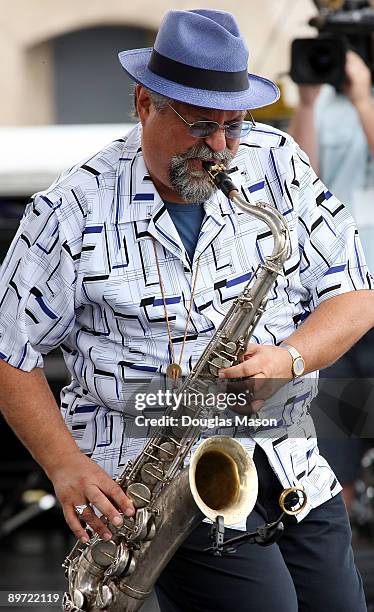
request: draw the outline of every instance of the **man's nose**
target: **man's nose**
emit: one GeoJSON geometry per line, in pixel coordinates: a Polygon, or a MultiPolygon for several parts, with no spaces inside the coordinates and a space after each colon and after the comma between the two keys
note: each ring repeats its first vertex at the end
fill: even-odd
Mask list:
{"type": "Polygon", "coordinates": [[[226,140],[226,133],[223,127],[219,127],[215,132],[205,139],[206,144],[214,151],[219,152],[224,151],[227,145],[226,140]]]}

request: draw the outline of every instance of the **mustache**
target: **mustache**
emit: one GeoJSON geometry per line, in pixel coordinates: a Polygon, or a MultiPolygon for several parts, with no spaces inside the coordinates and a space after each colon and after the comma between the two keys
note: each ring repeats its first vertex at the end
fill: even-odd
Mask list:
{"type": "Polygon", "coordinates": [[[235,157],[227,147],[223,151],[217,152],[213,151],[206,143],[198,142],[188,149],[183,153],[173,156],[170,161],[169,170],[169,175],[170,183],[178,194],[187,202],[202,202],[208,199],[217,188],[213,186],[204,170],[191,170],[188,165],[189,160],[213,161],[216,163],[221,163],[227,167],[235,157]]]}
{"type": "Polygon", "coordinates": [[[233,157],[234,157],[230,150],[226,148],[222,151],[218,152],[213,151],[210,147],[202,143],[198,143],[189,148],[185,153],[180,154],[177,156],[180,161],[186,161],[190,159],[198,159],[202,161],[209,161],[214,160],[219,161],[223,161],[227,162],[232,161],[233,157]]]}

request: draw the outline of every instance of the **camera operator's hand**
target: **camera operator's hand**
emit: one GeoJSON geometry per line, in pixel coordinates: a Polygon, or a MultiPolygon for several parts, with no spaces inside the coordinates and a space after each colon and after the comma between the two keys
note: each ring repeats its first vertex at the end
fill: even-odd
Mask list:
{"type": "Polygon", "coordinates": [[[362,59],[354,52],[349,50],[346,55],[346,63],[345,67],[346,75],[346,81],[344,87],[344,92],[359,114],[360,121],[363,129],[372,155],[374,156],[374,103],[372,93],[371,73],[368,67],[362,59]]]}
{"type": "Polygon", "coordinates": [[[318,150],[315,126],[315,103],[319,95],[321,89],[321,85],[299,85],[298,89],[299,95],[299,102],[288,125],[288,132],[296,141],[299,145],[308,155],[311,163],[317,175],[319,171],[319,161],[318,150]]]}
{"type": "Polygon", "coordinates": [[[299,104],[305,107],[313,107],[316,101],[321,90],[321,85],[299,85],[298,89],[299,93],[299,104]]]}
{"type": "Polygon", "coordinates": [[[345,66],[346,80],[344,86],[344,92],[350,100],[353,105],[359,109],[360,106],[366,104],[371,104],[371,74],[369,68],[359,55],[352,50],[348,50],[346,56],[346,62],[345,66]]]}

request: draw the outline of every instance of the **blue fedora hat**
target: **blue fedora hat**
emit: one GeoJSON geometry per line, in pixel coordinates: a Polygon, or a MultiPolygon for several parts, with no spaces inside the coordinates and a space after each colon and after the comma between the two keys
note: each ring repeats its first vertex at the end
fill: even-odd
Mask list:
{"type": "Polygon", "coordinates": [[[120,52],[119,59],[123,68],[132,79],[149,89],[170,98],[192,105],[223,110],[242,110],[258,108],[271,104],[279,98],[279,90],[273,82],[265,78],[252,74],[248,74],[248,49],[244,40],[240,33],[237,22],[231,13],[210,9],[197,9],[191,11],[171,10],[166,13],[161,23],[153,48],[133,49],[120,52]]]}

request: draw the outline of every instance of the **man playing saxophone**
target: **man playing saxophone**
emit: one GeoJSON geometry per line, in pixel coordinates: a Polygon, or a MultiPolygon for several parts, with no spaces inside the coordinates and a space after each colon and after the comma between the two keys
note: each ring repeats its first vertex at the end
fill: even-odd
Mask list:
{"type": "Polygon", "coordinates": [[[244,545],[238,554],[219,559],[204,551],[210,526],[202,522],[185,541],[160,576],[156,586],[162,612],[209,611],[310,612],[318,609],[361,612],[366,609],[361,581],[351,551],[349,525],[337,480],[318,449],[306,404],[312,399],[313,373],[335,361],[374,324],[373,278],[368,273],[354,222],[346,210],[315,175],[306,157],[290,137],[275,129],[245,121],[247,110],[273,103],[279,94],[273,82],[247,72],[248,49],[232,14],[208,8],[191,11],[168,10],[163,20],[153,49],[126,50],[118,55],[123,69],[136,82],[135,104],[139,122],[129,133],[62,175],[50,188],[35,195],[27,207],[19,229],[2,268],[0,282],[0,369],[3,412],[8,422],[51,479],[69,527],[83,544],[89,539],[81,519],[106,542],[113,536],[101,514],[115,527],[134,514],[133,502],[113,479],[140,453],[145,441],[132,430],[134,411],[127,401],[137,384],[157,374],[174,380],[189,374],[233,302],[272,247],[272,239],[261,221],[243,213],[209,181],[202,162],[223,164],[248,202],[266,201],[284,217],[290,230],[291,254],[269,295],[268,305],[239,365],[218,368],[223,379],[251,378],[255,388],[246,412],[258,413],[274,390],[271,381],[281,380],[293,384],[294,402],[284,416],[288,432],[280,437],[246,438],[247,447],[256,464],[259,480],[259,500],[242,528],[252,530],[278,513],[277,502],[280,490],[301,482],[309,502],[296,521],[290,522],[281,541],[266,548],[244,545]],[[60,345],[72,380],[62,392],[60,412],[42,373],[43,355],[60,345]]]}

